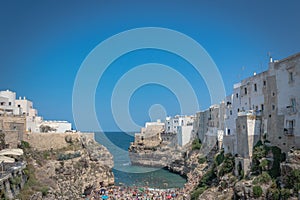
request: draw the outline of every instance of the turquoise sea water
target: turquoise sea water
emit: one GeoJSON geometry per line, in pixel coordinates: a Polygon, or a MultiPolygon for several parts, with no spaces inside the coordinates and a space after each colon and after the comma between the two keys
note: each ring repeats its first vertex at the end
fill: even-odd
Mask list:
{"type": "Polygon", "coordinates": [[[151,188],[162,188],[160,189],[169,188],[175,188],[182,187],[187,180],[179,175],[175,174],[163,169],[157,168],[152,168],[137,166],[132,166],[129,159],[128,154],[128,148],[130,144],[134,140],[133,135],[121,132],[110,132],[102,133],[98,132],[100,133],[95,133],[95,137],[96,141],[102,144],[107,147],[114,157],[114,167],[113,171],[115,176],[115,181],[116,185],[123,184],[129,186],[148,186],[151,188]]]}

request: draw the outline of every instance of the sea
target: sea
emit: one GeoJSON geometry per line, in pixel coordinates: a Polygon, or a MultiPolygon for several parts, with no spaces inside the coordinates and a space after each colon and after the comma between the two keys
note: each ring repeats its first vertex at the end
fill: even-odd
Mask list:
{"type": "Polygon", "coordinates": [[[113,171],[115,178],[115,185],[136,186],[147,186],[150,188],[160,189],[177,188],[182,188],[186,182],[185,178],[177,174],[172,173],[167,170],[161,168],[157,168],[137,166],[132,166],[129,157],[128,150],[130,143],[134,141],[134,133],[114,132],[95,132],[95,140],[99,143],[107,147],[109,151],[113,154],[114,160],[114,166],[113,171]]]}

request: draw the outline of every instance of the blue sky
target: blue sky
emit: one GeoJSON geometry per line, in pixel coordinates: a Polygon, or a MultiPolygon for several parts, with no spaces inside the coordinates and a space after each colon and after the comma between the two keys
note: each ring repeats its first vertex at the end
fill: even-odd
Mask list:
{"type": "MultiPolygon", "coordinates": [[[[269,51],[275,59],[283,58],[300,51],[299,1],[217,1],[126,1],[9,1],[1,0],[0,5],[0,61],[1,71],[0,90],[10,89],[17,92],[17,95],[26,96],[33,101],[40,114],[46,119],[64,119],[73,122],[72,107],[72,93],[74,81],[81,64],[86,57],[99,43],[116,34],[130,29],[142,27],[162,27],[172,29],[188,35],[204,47],[216,64],[222,76],[227,94],[231,92],[233,84],[243,78],[267,69],[269,51]]],[[[200,75],[196,73],[188,63],[174,55],[161,51],[150,49],[132,52],[117,59],[107,70],[101,79],[97,88],[96,99],[96,111],[103,130],[117,130],[110,108],[112,90],[118,79],[125,73],[136,65],[152,62],[162,63],[172,67],[185,76],[191,83],[198,97],[201,110],[211,105],[206,85],[200,75]]],[[[138,89],[131,97],[129,110],[134,121],[140,125],[149,119],[148,109],[154,104],[163,104],[168,115],[180,114],[179,102],[169,89],[158,85],[147,85],[138,89]]]]}

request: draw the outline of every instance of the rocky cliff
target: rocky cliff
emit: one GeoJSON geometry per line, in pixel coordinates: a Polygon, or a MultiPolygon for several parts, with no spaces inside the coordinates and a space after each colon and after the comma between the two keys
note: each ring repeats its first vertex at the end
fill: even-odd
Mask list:
{"type": "Polygon", "coordinates": [[[92,188],[97,189],[102,188],[100,187],[114,184],[114,176],[112,172],[113,162],[113,158],[112,156],[105,147],[97,143],[92,139],[85,137],[83,133],[80,137],[74,140],[74,137],[66,137],[65,140],[68,146],[61,149],[54,149],[42,151],[37,151],[31,148],[25,148],[26,155],[29,165],[29,170],[31,173],[29,176],[28,189],[23,191],[20,195],[21,199],[80,199],[83,193],[88,193],[92,188]]]}

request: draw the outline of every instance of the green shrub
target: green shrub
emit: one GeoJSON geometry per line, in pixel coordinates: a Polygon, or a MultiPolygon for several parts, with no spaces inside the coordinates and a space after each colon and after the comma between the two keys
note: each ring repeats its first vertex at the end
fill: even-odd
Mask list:
{"type": "Polygon", "coordinates": [[[41,188],[42,196],[46,196],[48,194],[49,188],[46,186],[45,186],[41,188]]]}
{"type": "Polygon", "coordinates": [[[195,139],[192,143],[192,150],[200,150],[201,148],[201,143],[199,139],[195,139]]]}
{"type": "Polygon", "coordinates": [[[21,145],[20,148],[25,149],[26,149],[30,148],[30,144],[29,143],[25,141],[21,141],[21,145]]]}
{"type": "Polygon", "coordinates": [[[267,192],[267,199],[278,200],[280,199],[280,190],[276,188],[269,188],[267,192]]]}
{"type": "Polygon", "coordinates": [[[269,171],[269,173],[272,178],[276,178],[280,176],[280,163],[283,158],[282,159],[283,155],[281,152],[281,149],[279,147],[273,146],[271,148],[273,155],[274,160],[273,163],[272,167],[269,171]]]}
{"type": "Polygon", "coordinates": [[[259,186],[253,186],[253,196],[256,198],[261,197],[261,196],[263,192],[262,188],[259,186]]]}
{"type": "Polygon", "coordinates": [[[287,189],[282,188],[280,191],[281,197],[282,200],[286,200],[290,197],[291,193],[290,195],[290,191],[291,190],[287,189]]]}
{"type": "Polygon", "coordinates": [[[262,174],[258,176],[253,180],[253,184],[260,184],[267,183],[273,179],[271,177],[267,172],[263,172],[262,174]]]}
{"type": "Polygon", "coordinates": [[[300,189],[300,171],[299,169],[295,169],[291,171],[290,175],[288,175],[287,182],[287,183],[286,187],[290,189],[294,189],[294,192],[297,193],[300,189]]]}
{"type": "Polygon", "coordinates": [[[224,151],[222,151],[218,154],[217,155],[215,158],[215,162],[218,167],[222,162],[223,162],[225,158],[224,155],[224,151]]]}
{"type": "Polygon", "coordinates": [[[265,159],[261,161],[259,165],[259,168],[260,166],[263,170],[266,169],[267,165],[268,167],[268,160],[265,159]]]}
{"type": "Polygon", "coordinates": [[[224,159],[223,163],[219,172],[219,176],[223,176],[225,174],[232,172],[234,168],[235,163],[234,161],[234,157],[230,154],[226,154],[224,158],[224,159]]]}
{"type": "Polygon", "coordinates": [[[204,157],[200,157],[198,161],[199,164],[202,164],[206,162],[206,158],[204,157]]]}
{"type": "Polygon", "coordinates": [[[212,168],[206,172],[202,177],[199,185],[202,187],[211,185],[212,181],[216,178],[217,178],[217,177],[214,171],[214,168],[212,168]]]}
{"type": "Polygon", "coordinates": [[[191,196],[191,200],[198,200],[199,196],[206,190],[206,187],[198,187],[197,189],[193,191],[191,196]]]}
{"type": "Polygon", "coordinates": [[[50,155],[51,154],[47,151],[44,151],[43,154],[43,158],[47,160],[50,155]]]}
{"type": "Polygon", "coordinates": [[[76,152],[72,154],[71,153],[67,154],[59,154],[57,158],[58,161],[68,160],[71,159],[76,158],[81,156],[80,152],[76,152]]]}

